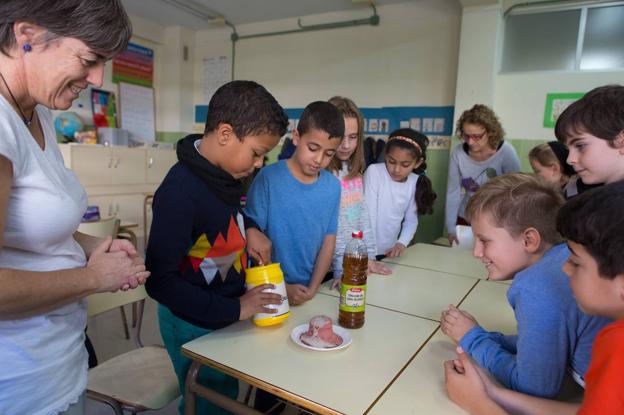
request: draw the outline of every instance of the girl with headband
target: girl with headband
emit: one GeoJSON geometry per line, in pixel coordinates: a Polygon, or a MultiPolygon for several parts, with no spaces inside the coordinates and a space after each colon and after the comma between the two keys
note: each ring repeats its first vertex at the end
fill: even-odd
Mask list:
{"type": "Polygon", "coordinates": [[[417,230],[419,214],[429,214],[433,212],[433,204],[437,196],[433,189],[432,184],[425,174],[426,164],[426,150],[430,140],[424,135],[407,127],[391,132],[386,145],[385,162],[371,165],[366,171],[364,176],[365,196],[377,245],[377,259],[387,256],[392,257],[401,256],[417,230]]]}

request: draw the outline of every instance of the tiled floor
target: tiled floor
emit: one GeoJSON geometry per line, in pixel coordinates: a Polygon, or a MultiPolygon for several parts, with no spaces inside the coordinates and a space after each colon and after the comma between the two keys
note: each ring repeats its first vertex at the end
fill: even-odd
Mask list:
{"type": "MultiPolygon", "coordinates": [[[[126,340],[124,333],[120,310],[116,309],[99,315],[95,318],[89,319],[88,324],[88,334],[94,346],[99,362],[104,361],[130,350],[135,347],[133,340],[126,340]]],[[[156,313],[156,303],[148,298],[145,309],[141,337],[144,345],[163,344],[159,332],[156,313]]],[[[107,405],[87,399],[86,410],[86,415],[114,415],[113,410],[107,405]]],[[[177,407],[178,402],[177,400],[158,411],[144,412],[150,415],[178,415],[177,407]]],[[[298,414],[297,408],[288,407],[282,415],[294,415],[298,414]]],[[[130,306],[126,306],[126,314],[130,325],[131,313],[130,306]]],[[[247,390],[247,385],[240,385],[241,394],[247,390]]]]}

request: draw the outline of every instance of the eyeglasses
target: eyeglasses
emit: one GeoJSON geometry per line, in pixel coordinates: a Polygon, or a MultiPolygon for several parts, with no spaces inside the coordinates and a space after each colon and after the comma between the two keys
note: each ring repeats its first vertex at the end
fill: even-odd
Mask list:
{"type": "Polygon", "coordinates": [[[482,133],[478,134],[469,134],[463,133],[461,134],[461,138],[465,141],[473,140],[474,141],[478,141],[488,132],[484,131],[482,133]]]}

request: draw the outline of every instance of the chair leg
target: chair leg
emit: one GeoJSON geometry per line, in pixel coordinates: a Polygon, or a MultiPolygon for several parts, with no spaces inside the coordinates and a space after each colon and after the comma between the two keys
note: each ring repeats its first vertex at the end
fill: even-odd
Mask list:
{"type": "Polygon", "coordinates": [[[132,328],[136,327],[137,321],[137,305],[135,301],[133,304],[132,302],[132,328]]]}
{"type": "Polygon", "coordinates": [[[121,317],[122,319],[125,336],[125,337],[128,341],[130,338],[130,336],[127,321],[125,311],[123,306],[120,306],[119,308],[121,313],[121,317]]]}
{"type": "Polygon", "coordinates": [[[248,388],[244,399],[244,403],[247,405],[249,405],[250,400],[252,392],[254,388],[252,385],[248,385],[248,388]]]}

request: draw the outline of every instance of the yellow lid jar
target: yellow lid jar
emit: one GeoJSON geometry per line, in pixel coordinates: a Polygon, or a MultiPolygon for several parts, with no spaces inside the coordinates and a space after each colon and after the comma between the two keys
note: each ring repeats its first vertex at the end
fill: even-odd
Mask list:
{"type": "Polygon", "coordinates": [[[264,284],[273,284],[276,288],[263,291],[278,294],[282,296],[283,302],[279,305],[268,305],[267,308],[273,308],[278,310],[274,314],[264,313],[255,314],[252,321],[258,326],[269,326],[281,323],[290,316],[288,299],[282,270],[279,263],[274,263],[268,265],[249,268],[246,271],[246,289],[249,290],[257,286],[264,284]]]}

